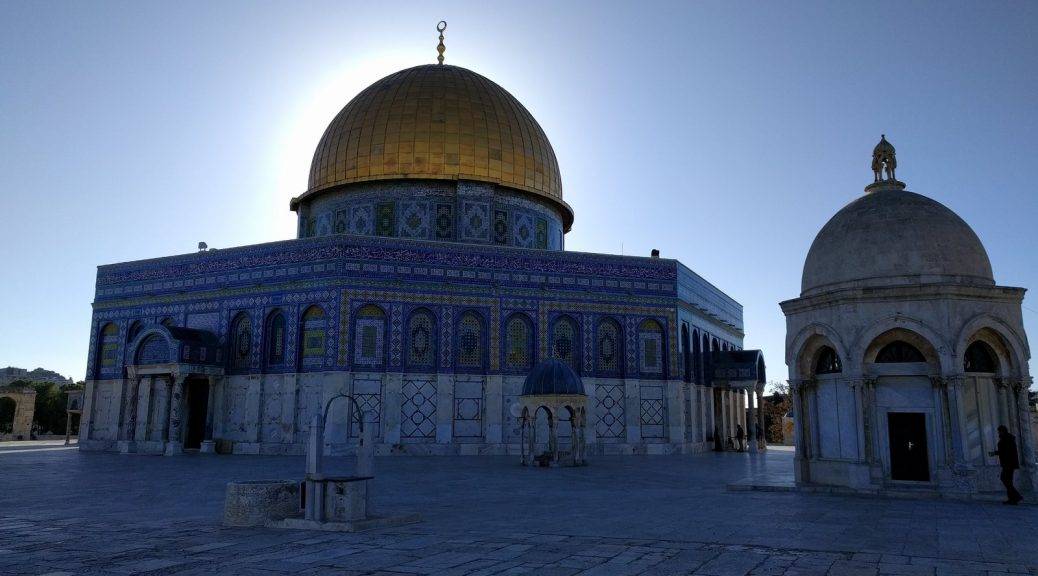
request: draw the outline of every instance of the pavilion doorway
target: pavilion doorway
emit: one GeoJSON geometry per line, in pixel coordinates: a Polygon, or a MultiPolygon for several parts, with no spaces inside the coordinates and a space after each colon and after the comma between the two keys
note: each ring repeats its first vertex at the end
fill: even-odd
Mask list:
{"type": "Polygon", "coordinates": [[[930,480],[925,414],[921,412],[888,412],[888,434],[890,454],[891,479],[902,481],[921,481],[925,482],[930,480]]]}
{"type": "Polygon", "coordinates": [[[205,437],[205,432],[208,408],[209,394],[209,384],[207,379],[199,378],[191,378],[186,381],[186,404],[187,408],[184,444],[184,449],[199,449],[205,437]]]}

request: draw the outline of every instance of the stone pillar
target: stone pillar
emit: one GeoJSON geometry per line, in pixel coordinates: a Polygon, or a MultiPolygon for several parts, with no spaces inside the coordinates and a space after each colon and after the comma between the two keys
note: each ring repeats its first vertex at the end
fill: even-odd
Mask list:
{"type": "Polygon", "coordinates": [[[938,381],[936,385],[943,385],[947,399],[950,437],[950,441],[952,452],[950,460],[955,468],[961,470],[966,468],[966,456],[968,452],[965,433],[965,414],[962,396],[962,389],[965,383],[965,375],[958,374],[945,378],[933,377],[938,381]]]}
{"type": "Polygon", "coordinates": [[[129,380],[125,403],[126,407],[126,417],[124,429],[122,432],[124,440],[131,442],[135,440],[136,432],[136,425],[138,418],[138,394],[141,378],[133,375],[129,380]]]}
{"type": "Polygon", "coordinates": [[[169,399],[168,427],[167,440],[165,448],[165,455],[169,456],[183,453],[182,424],[185,376],[175,375],[171,387],[169,399]]]}
{"type": "Polygon", "coordinates": [[[399,444],[401,437],[402,399],[403,373],[388,373],[384,375],[382,418],[383,439],[385,444],[392,445],[399,444]]]}
{"type": "Polygon", "coordinates": [[[485,400],[485,410],[484,415],[486,419],[485,432],[485,442],[489,445],[499,445],[503,443],[505,425],[503,403],[503,375],[490,375],[486,377],[485,400]]]}
{"type": "Polygon", "coordinates": [[[1032,382],[1030,376],[1014,381],[1011,387],[1016,399],[1015,406],[1016,419],[1019,423],[1018,448],[1020,455],[1021,476],[1023,477],[1021,484],[1026,488],[1030,488],[1032,493],[1038,492],[1038,472],[1035,468],[1035,440],[1031,426],[1032,417],[1028,400],[1028,391],[1032,382]]]}
{"type": "Polygon", "coordinates": [[[454,403],[454,378],[452,374],[438,374],[437,379],[436,431],[436,444],[448,444],[452,443],[453,425],[454,403]]]}
{"type": "Polygon", "coordinates": [[[641,438],[640,427],[641,423],[640,396],[640,385],[637,379],[624,378],[625,400],[625,426],[628,445],[632,448],[641,444],[641,438]]]}
{"type": "Polygon", "coordinates": [[[766,437],[767,429],[766,416],[764,408],[764,384],[759,384],[756,388],[756,392],[759,410],[758,414],[760,430],[760,437],[763,445],[762,448],[766,450],[768,446],[768,442],[766,437]]]}
{"type": "Polygon", "coordinates": [[[92,429],[93,413],[95,401],[96,383],[92,380],[88,380],[85,385],[83,409],[81,415],[79,436],[81,448],[85,440],[92,440],[92,429]]]}
{"type": "Polygon", "coordinates": [[[748,444],[748,450],[752,453],[758,452],[759,447],[757,439],[757,409],[755,406],[755,395],[752,389],[747,389],[747,401],[749,413],[747,421],[746,431],[749,439],[748,444]]]}
{"type": "Polygon", "coordinates": [[[673,380],[666,383],[665,387],[667,418],[667,437],[669,442],[673,445],[679,445],[684,442],[686,426],[685,423],[685,413],[684,406],[686,401],[684,391],[684,383],[680,380],[673,380]]]}
{"type": "Polygon", "coordinates": [[[138,415],[137,422],[137,428],[135,432],[135,436],[136,442],[147,442],[152,408],[152,390],[155,380],[155,376],[149,376],[138,386],[137,409],[138,415]]]}
{"type": "MultiPolygon", "coordinates": [[[[284,431],[283,436],[283,442],[287,444],[295,444],[297,441],[297,431],[299,427],[297,420],[299,394],[298,389],[298,374],[292,374],[282,375],[282,422],[284,431]]],[[[211,393],[210,400],[211,405],[215,398],[211,393]]]]}
{"type": "Polygon", "coordinates": [[[210,375],[208,378],[208,395],[206,407],[206,415],[204,437],[200,447],[200,453],[215,453],[215,444],[213,437],[215,414],[215,393],[217,377],[210,375]]]}

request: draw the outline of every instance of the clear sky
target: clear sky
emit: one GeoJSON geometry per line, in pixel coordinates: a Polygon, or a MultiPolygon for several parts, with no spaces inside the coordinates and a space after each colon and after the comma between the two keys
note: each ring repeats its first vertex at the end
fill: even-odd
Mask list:
{"type": "MultiPolygon", "coordinates": [[[[291,238],[296,223],[287,201],[305,190],[311,155],[328,121],[363,87],[397,69],[435,61],[436,21],[448,20],[446,62],[473,69],[501,84],[525,104],[548,134],[561,165],[565,198],[577,214],[566,246],[572,250],[647,255],[653,247],[686,264],[745,305],[746,346],[764,349],[771,379],[784,379],[784,319],[777,302],[798,296],[803,259],[816,232],[839,208],[856,198],[871,178],[869,154],[883,132],[898,149],[898,175],[912,190],[933,197],[963,216],[985,242],[999,284],[1038,289],[1038,2],[472,2],[24,2],[0,1],[0,188],[4,215],[0,233],[0,365],[42,366],[83,379],[96,265],[193,251],[200,240],[218,248],[291,238]]],[[[1038,302],[1029,294],[1023,314],[1030,334],[1038,335],[1038,302]]]]}

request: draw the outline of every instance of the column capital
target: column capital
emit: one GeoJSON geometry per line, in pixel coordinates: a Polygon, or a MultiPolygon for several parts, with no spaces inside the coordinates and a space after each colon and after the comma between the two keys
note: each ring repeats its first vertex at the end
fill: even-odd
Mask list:
{"type": "Polygon", "coordinates": [[[946,388],[951,384],[950,379],[940,376],[935,375],[931,375],[930,377],[931,384],[933,388],[942,389],[946,388]]]}

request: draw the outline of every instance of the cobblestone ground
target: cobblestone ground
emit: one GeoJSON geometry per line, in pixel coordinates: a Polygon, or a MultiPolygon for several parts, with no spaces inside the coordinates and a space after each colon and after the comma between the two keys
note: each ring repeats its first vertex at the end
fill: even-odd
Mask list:
{"type": "MultiPolygon", "coordinates": [[[[377,459],[377,502],[381,513],[419,512],[424,522],[406,527],[355,534],[225,528],[220,525],[224,484],[230,480],[301,477],[302,458],[192,455],[174,458],[84,453],[54,445],[0,445],[0,574],[299,574],[386,575],[416,574],[673,575],[934,575],[1038,573],[1038,508],[944,501],[889,500],[788,493],[725,492],[724,485],[752,474],[789,475],[793,455],[777,451],[758,457],[740,454],[653,457],[599,458],[582,469],[523,469],[511,458],[386,457],[377,459]]],[[[348,472],[349,460],[332,457],[333,472],[348,472]]]]}

